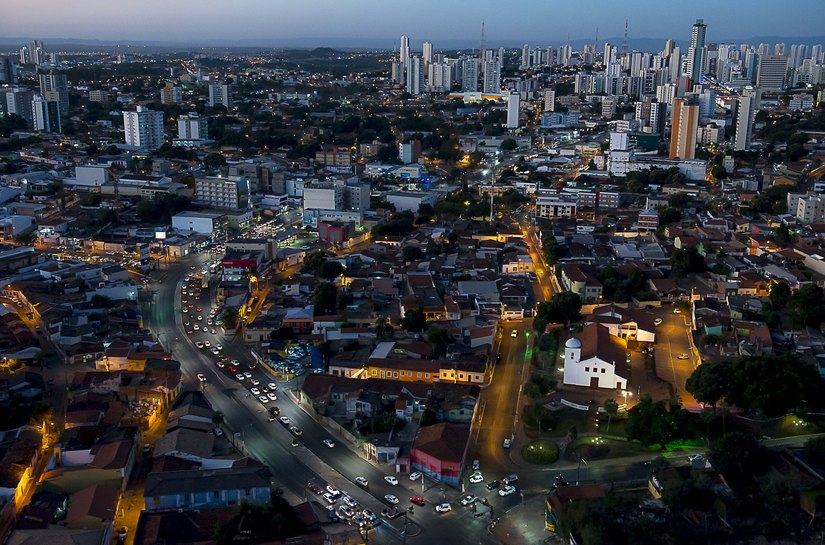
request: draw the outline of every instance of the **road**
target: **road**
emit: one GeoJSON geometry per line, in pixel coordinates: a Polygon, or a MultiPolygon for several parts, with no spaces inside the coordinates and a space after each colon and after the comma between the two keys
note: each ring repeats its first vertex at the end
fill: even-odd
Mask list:
{"type": "Polygon", "coordinates": [[[669,310],[660,314],[663,321],[656,329],[656,341],[654,347],[654,356],[657,376],[673,385],[684,406],[689,409],[699,408],[699,403],[685,390],[685,384],[697,365],[695,354],[692,348],[690,337],[691,333],[684,314],[676,314],[669,310]],[[689,359],[677,359],[682,354],[687,354],[689,359]]]}

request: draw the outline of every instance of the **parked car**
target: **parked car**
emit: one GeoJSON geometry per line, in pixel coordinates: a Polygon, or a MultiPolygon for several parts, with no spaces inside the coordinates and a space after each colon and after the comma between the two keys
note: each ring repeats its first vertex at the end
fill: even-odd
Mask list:
{"type": "Polygon", "coordinates": [[[493,480],[487,484],[487,488],[490,490],[496,489],[497,488],[501,485],[501,481],[497,480],[493,480]]]}
{"type": "Polygon", "coordinates": [[[207,381],[206,377],[202,373],[198,373],[200,374],[197,374],[197,379],[201,382],[203,383],[207,381]]]}
{"type": "Polygon", "coordinates": [[[435,510],[436,512],[443,513],[451,511],[451,505],[448,503],[443,503],[436,505],[435,510]]]}
{"type": "Polygon", "coordinates": [[[663,321],[663,319],[661,318],[656,318],[654,321],[654,325],[656,326],[660,325],[663,321]]]}
{"type": "Polygon", "coordinates": [[[415,481],[420,480],[423,474],[420,472],[416,471],[416,472],[411,473],[409,477],[411,481],[415,481]]]}
{"type": "Polygon", "coordinates": [[[323,440],[323,443],[327,446],[331,448],[335,446],[335,445],[334,441],[328,438],[323,440]]]}
{"type": "Polygon", "coordinates": [[[685,360],[690,358],[689,354],[685,353],[681,353],[683,354],[679,354],[677,357],[678,360],[685,360]]]}
{"type": "Polygon", "coordinates": [[[396,477],[391,475],[384,476],[384,480],[388,483],[393,486],[397,485],[399,481],[396,477]]]}
{"type": "Polygon", "coordinates": [[[498,491],[498,494],[503,497],[511,494],[515,492],[516,490],[515,486],[508,485],[498,491]]]}
{"type": "Polygon", "coordinates": [[[509,485],[517,481],[518,481],[518,476],[514,474],[510,474],[512,475],[509,475],[503,479],[504,484],[509,485]]]}
{"type": "Polygon", "coordinates": [[[483,481],[483,476],[480,472],[476,472],[476,473],[471,474],[469,478],[470,483],[479,483],[483,481]]]}
{"type": "Polygon", "coordinates": [[[509,438],[505,438],[503,442],[503,446],[505,449],[509,449],[511,446],[511,441],[509,438]]]}

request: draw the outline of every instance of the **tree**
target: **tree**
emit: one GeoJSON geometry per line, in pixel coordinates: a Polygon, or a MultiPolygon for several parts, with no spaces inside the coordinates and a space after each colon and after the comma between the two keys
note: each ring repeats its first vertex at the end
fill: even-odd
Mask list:
{"type": "Polygon", "coordinates": [[[327,260],[327,253],[322,251],[317,251],[306,256],[302,265],[302,272],[315,275],[318,275],[324,264],[327,260]]]}
{"type": "Polygon", "coordinates": [[[345,269],[343,265],[337,261],[326,260],[322,265],[318,274],[319,277],[331,280],[338,277],[342,275],[345,269]]]}
{"type": "Polygon", "coordinates": [[[771,284],[769,296],[772,308],[775,310],[780,310],[785,308],[791,297],[791,291],[790,286],[785,282],[779,281],[771,284]]]}
{"type": "Polygon", "coordinates": [[[609,433],[610,424],[613,416],[615,416],[618,412],[618,405],[615,399],[611,398],[604,401],[604,407],[605,411],[608,416],[608,421],[607,428],[605,433],[609,433]]]}
{"type": "Polygon", "coordinates": [[[717,165],[712,168],[711,174],[715,179],[720,180],[727,178],[728,173],[724,166],[721,165],[717,165]]]}
{"type": "Polygon", "coordinates": [[[402,257],[405,262],[409,262],[419,260],[424,258],[424,255],[421,249],[417,246],[405,246],[402,250],[402,257]]]}
{"type": "Polygon", "coordinates": [[[376,336],[379,340],[386,340],[394,338],[394,333],[393,328],[387,321],[386,317],[380,316],[376,322],[375,330],[376,336]]]}
{"type": "Polygon", "coordinates": [[[222,154],[212,152],[214,153],[209,153],[203,162],[205,168],[211,171],[215,171],[220,169],[226,166],[226,160],[222,154]]]}
{"type": "Polygon", "coordinates": [[[96,294],[92,296],[90,301],[92,305],[98,308],[111,308],[113,304],[111,298],[100,294],[96,294]]]}
{"type": "Polygon", "coordinates": [[[453,338],[446,329],[439,327],[431,327],[427,334],[428,341],[433,345],[433,352],[435,357],[446,357],[448,345],[453,342],[453,338]]]}
{"type": "Polygon", "coordinates": [[[686,434],[688,430],[684,428],[684,411],[676,399],[667,404],[662,400],[654,402],[649,395],[643,394],[637,404],[629,410],[626,431],[628,438],[637,440],[645,446],[657,444],[664,448],[670,441],[686,434]]]}
{"type": "Polygon", "coordinates": [[[783,416],[790,411],[805,407],[809,403],[818,398],[818,392],[821,382],[818,371],[814,365],[807,363],[792,353],[788,354],[741,358],[734,363],[729,391],[724,397],[727,402],[754,414],[769,417],[783,416]]]}
{"type": "Polygon", "coordinates": [[[809,326],[818,328],[825,319],[825,296],[821,287],[813,284],[808,284],[801,287],[791,296],[787,307],[792,326],[798,328],[809,326]]]}
{"type": "Polygon", "coordinates": [[[721,361],[715,362],[711,361],[702,364],[697,368],[693,372],[686,382],[686,389],[695,399],[701,403],[712,405],[714,416],[716,412],[717,403],[729,392],[733,369],[731,363],[726,361],[721,361]]]}
{"type": "Polygon", "coordinates": [[[512,151],[518,148],[518,145],[515,139],[509,138],[505,138],[500,145],[500,149],[503,151],[512,151]]]}
{"type": "MultiPolygon", "coordinates": [[[[540,304],[536,313],[540,323],[563,323],[566,325],[579,319],[582,304],[579,295],[572,292],[566,291],[554,294],[549,302],[544,302],[540,304]]],[[[545,329],[542,326],[541,330],[545,329]]]]}
{"type": "Polygon", "coordinates": [[[337,295],[338,292],[336,286],[330,282],[320,282],[315,285],[312,297],[312,302],[315,308],[315,312],[320,315],[333,313],[336,309],[337,295]]]}
{"type": "Polygon", "coordinates": [[[700,273],[705,271],[706,267],[704,259],[695,248],[683,248],[675,251],[670,260],[672,273],[678,276],[685,276],[691,273],[700,273]]]}
{"type": "Polygon", "coordinates": [[[275,330],[270,333],[270,340],[287,341],[295,338],[295,332],[293,328],[289,326],[282,326],[275,330]]]}
{"type": "Polygon", "coordinates": [[[417,308],[406,311],[401,321],[401,325],[406,331],[415,333],[416,332],[421,332],[426,326],[426,319],[423,310],[417,308]]]}
{"type": "Polygon", "coordinates": [[[525,395],[531,399],[535,400],[541,397],[541,392],[538,385],[532,381],[528,381],[525,385],[523,390],[525,395]]]}
{"type": "Polygon", "coordinates": [[[555,237],[551,235],[547,235],[541,238],[542,246],[542,255],[547,265],[555,265],[558,258],[558,243],[555,237]]]}
{"type": "Polygon", "coordinates": [[[811,461],[821,466],[825,466],[825,437],[817,437],[808,440],[806,443],[807,454],[811,461]]]}
{"type": "Polygon", "coordinates": [[[739,432],[732,432],[712,442],[708,451],[708,459],[716,470],[723,474],[726,480],[735,488],[746,488],[752,485],[755,475],[761,475],[767,469],[768,461],[766,450],[758,444],[755,438],[750,434],[739,432]]]}
{"type": "Polygon", "coordinates": [[[791,240],[791,234],[788,226],[783,224],[777,228],[771,237],[772,241],[778,246],[783,247],[787,246],[791,240]]]}
{"type": "Polygon", "coordinates": [[[221,323],[223,328],[228,331],[233,330],[237,327],[239,320],[239,316],[237,308],[226,307],[221,316],[221,323]]]}

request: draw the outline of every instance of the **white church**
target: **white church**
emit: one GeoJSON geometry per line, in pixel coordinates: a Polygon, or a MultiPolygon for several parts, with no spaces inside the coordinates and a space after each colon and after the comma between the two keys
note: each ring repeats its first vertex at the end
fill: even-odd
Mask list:
{"type": "Polygon", "coordinates": [[[592,322],[585,325],[579,337],[570,338],[565,344],[563,384],[568,385],[596,388],[624,390],[627,386],[629,375],[629,355],[627,348],[626,341],[617,336],[613,336],[608,328],[598,323],[592,322]]]}

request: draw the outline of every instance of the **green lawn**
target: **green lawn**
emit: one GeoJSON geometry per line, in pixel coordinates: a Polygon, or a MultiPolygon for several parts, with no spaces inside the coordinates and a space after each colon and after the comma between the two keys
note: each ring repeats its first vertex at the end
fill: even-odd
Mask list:
{"type": "Polygon", "coordinates": [[[627,457],[653,453],[658,449],[645,447],[635,442],[617,440],[598,437],[582,437],[567,446],[567,459],[576,459],[576,454],[587,460],[592,460],[627,457]]]}
{"type": "Polygon", "coordinates": [[[521,452],[523,459],[529,463],[540,465],[544,465],[551,464],[557,461],[559,456],[559,451],[557,446],[552,440],[546,439],[538,439],[524,446],[521,452]]]}

